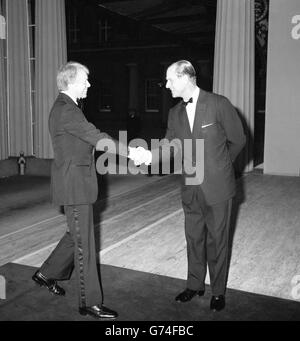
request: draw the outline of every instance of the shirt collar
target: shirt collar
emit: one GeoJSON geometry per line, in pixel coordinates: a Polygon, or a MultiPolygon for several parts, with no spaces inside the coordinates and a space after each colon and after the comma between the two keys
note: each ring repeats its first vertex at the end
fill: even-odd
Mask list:
{"type": "Polygon", "coordinates": [[[77,100],[77,99],[72,96],[68,91],[62,91],[60,92],[66,95],[72,99],[75,103],[77,105],[78,105],[77,100]]]}
{"type": "Polygon", "coordinates": [[[192,94],[193,102],[194,103],[196,104],[200,93],[200,89],[197,85],[196,88],[192,94]]]}

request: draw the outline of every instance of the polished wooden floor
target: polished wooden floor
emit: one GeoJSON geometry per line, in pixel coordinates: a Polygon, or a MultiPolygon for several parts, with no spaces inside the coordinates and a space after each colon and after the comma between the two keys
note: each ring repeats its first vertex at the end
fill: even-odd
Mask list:
{"type": "MultiPolygon", "coordinates": [[[[180,198],[178,176],[172,175],[160,177],[140,175],[136,176],[110,176],[100,183],[101,195],[95,206],[96,241],[99,249],[101,263],[177,278],[185,279],[187,270],[186,257],[186,249],[183,225],[184,221],[180,198]]],[[[235,201],[231,234],[232,238],[232,247],[228,287],[241,290],[300,301],[300,296],[295,289],[295,284],[300,276],[300,177],[291,177],[269,176],[254,172],[243,176],[238,183],[238,192],[235,201]]],[[[10,262],[34,266],[39,266],[49,254],[66,230],[65,216],[49,203],[49,182],[47,178],[17,178],[14,179],[14,186],[7,180],[0,180],[0,265],[10,262]]],[[[205,282],[209,283],[208,275],[205,282]]]]}

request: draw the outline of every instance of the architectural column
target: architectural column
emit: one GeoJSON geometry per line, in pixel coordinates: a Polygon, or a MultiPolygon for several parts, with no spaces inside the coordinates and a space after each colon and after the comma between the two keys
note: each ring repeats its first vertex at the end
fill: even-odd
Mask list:
{"type": "Polygon", "coordinates": [[[244,155],[240,155],[237,165],[240,170],[245,167],[244,171],[251,171],[253,168],[252,151],[254,128],[254,64],[255,48],[254,33],[255,25],[254,0],[218,0],[217,5],[216,31],[215,40],[214,76],[213,85],[214,92],[226,96],[237,109],[242,119],[245,131],[247,135],[247,144],[244,155]]]}
{"type": "Polygon", "coordinates": [[[48,121],[49,113],[58,93],[56,82],[56,77],[58,69],[67,61],[66,40],[65,0],[36,0],[36,44],[35,48],[36,54],[36,72],[35,76],[36,102],[35,108],[36,116],[36,130],[35,153],[38,158],[53,158],[53,152],[48,129],[48,121]]]}
{"type": "Polygon", "coordinates": [[[9,156],[19,156],[20,152],[24,151],[25,155],[32,155],[32,128],[30,84],[29,44],[28,33],[28,5],[27,1],[13,0],[6,1],[7,9],[7,38],[8,42],[7,47],[8,73],[8,108],[9,142],[9,156]]]}
{"type": "Polygon", "coordinates": [[[0,4],[0,84],[2,85],[0,88],[0,160],[5,160],[8,156],[8,130],[7,117],[6,94],[6,76],[5,67],[6,65],[4,57],[5,57],[4,53],[6,41],[5,19],[3,11],[1,7],[1,1],[0,4]]]}
{"type": "Polygon", "coordinates": [[[266,101],[265,138],[264,163],[264,173],[277,175],[300,176],[300,98],[299,94],[300,84],[299,70],[300,52],[300,0],[272,0],[269,4],[269,24],[267,68],[266,101]]]}
{"type": "Polygon", "coordinates": [[[1,1],[0,4],[0,39],[6,39],[6,23],[5,16],[2,14],[4,14],[2,8],[1,1]]]}

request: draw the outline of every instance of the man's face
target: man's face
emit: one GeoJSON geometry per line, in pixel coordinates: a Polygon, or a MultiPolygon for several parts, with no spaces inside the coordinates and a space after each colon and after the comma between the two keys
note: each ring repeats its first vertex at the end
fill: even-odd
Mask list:
{"type": "Polygon", "coordinates": [[[75,95],[77,99],[86,98],[87,96],[87,91],[90,86],[91,86],[88,80],[88,76],[86,72],[83,70],[79,69],[74,83],[69,84],[70,89],[71,88],[75,95]]]}
{"type": "Polygon", "coordinates": [[[174,66],[170,66],[167,71],[166,78],[167,83],[166,84],[166,88],[170,89],[173,98],[179,97],[183,97],[183,94],[186,88],[188,79],[186,75],[181,76],[177,76],[174,66]]]}

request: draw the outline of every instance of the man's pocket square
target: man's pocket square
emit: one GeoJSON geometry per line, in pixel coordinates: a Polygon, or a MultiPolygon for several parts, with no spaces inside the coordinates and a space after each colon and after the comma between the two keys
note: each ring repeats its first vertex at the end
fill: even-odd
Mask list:
{"type": "Polygon", "coordinates": [[[207,127],[215,124],[215,122],[207,124],[201,126],[202,128],[206,128],[207,127]]]}

